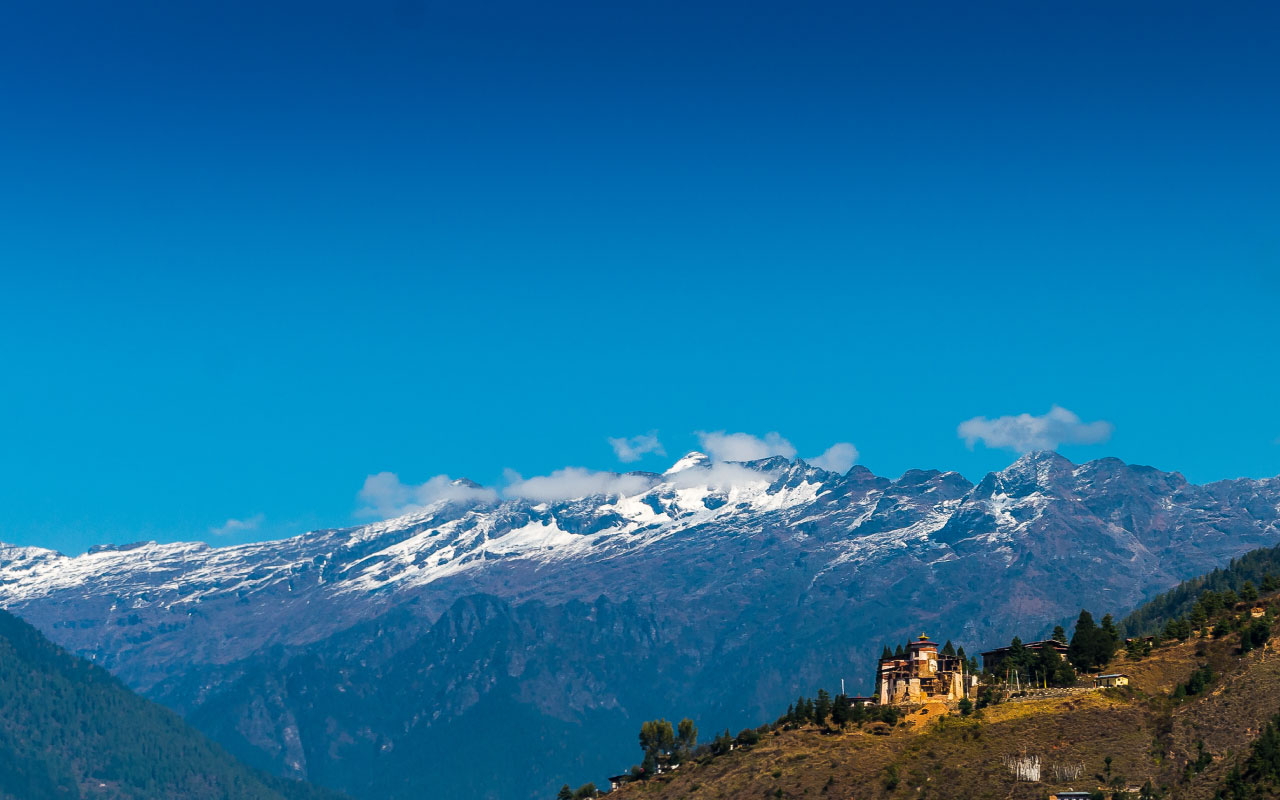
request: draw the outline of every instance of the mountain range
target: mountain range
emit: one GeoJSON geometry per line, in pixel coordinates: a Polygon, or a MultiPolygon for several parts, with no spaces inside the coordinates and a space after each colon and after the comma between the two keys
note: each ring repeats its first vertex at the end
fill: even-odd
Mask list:
{"type": "Polygon", "coordinates": [[[414,797],[428,791],[454,797],[546,798],[562,783],[598,779],[631,757],[633,733],[643,718],[688,714],[708,730],[757,722],[798,694],[847,680],[849,691],[870,691],[870,673],[882,645],[925,631],[975,650],[1072,619],[1081,607],[1118,612],[1248,550],[1280,541],[1280,479],[1191,484],[1180,475],[1109,458],[1076,465],[1053,452],[1036,452],[974,484],[955,472],[913,470],[892,481],[857,465],[843,475],[785,458],[722,464],[691,452],[666,472],[614,475],[581,498],[549,484],[541,496],[502,499],[470,482],[455,481],[440,499],[393,520],[220,549],[199,543],[102,546],[76,557],[38,548],[0,546],[0,603],[73,652],[112,671],[136,690],[173,707],[247,763],[370,798],[414,797]],[[467,769],[483,757],[503,767],[467,769]]]}

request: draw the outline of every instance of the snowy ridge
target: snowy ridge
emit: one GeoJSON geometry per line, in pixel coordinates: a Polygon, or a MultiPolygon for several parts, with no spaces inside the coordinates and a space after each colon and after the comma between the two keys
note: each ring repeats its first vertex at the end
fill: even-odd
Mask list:
{"type": "Polygon", "coordinates": [[[318,531],[278,541],[214,548],[204,543],[142,544],[122,548],[106,547],[73,557],[42,549],[0,546],[0,604],[24,603],[70,591],[135,595],[132,604],[199,602],[211,595],[250,591],[288,579],[319,559],[327,562],[374,544],[374,549],[324,572],[331,592],[369,592],[393,585],[417,587],[465,571],[488,568],[501,560],[520,559],[544,562],[607,556],[648,546],[678,532],[724,518],[784,511],[812,501],[834,474],[806,466],[807,476],[795,485],[773,486],[781,470],[772,464],[713,464],[701,453],[691,453],[678,461],[651,489],[636,495],[591,497],[549,504],[522,500],[463,504],[441,501],[400,517],[338,531],[318,531]]]}
{"type": "MultiPolygon", "coordinates": [[[[646,491],[628,496],[600,496],[553,503],[518,500],[471,503],[438,502],[400,517],[347,529],[313,532],[279,541],[220,547],[199,543],[145,544],[97,549],[73,558],[50,550],[0,545],[0,605],[21,604],[67,592],[122,594],[130,605],[197,603],[212,595],[252,592],[306,572],[318,561],[325,564],[318,581],[328,592],[353,593],[420,587],[460,573],[497,568],[502,562],[523,561],[544,563],[612,558],[652,547],[690,530],[706,528],[757,528],[773,515],[788,518],[785,524],[799,527],[822,521],[839,523],[839,536],[829,543],[824,570],[858,565],[904,547],[936,551],[934,558],[946,557],[953,543],[932,538],[960,512],[975,513],[987,522],[964,537],[992,547],[1006,545],[1035,525],[1053,503],[1074,497],[1059,484],[1064,477],[1092,480],[1091,464],[1078,468],[1055,454],[1032,453],[973,488],[955,472],[933,473],[907,494],[896,483],[849,498],[848,506],[831,508],[821,501],[843,492],[842,477],[794,460],[768,459],[761,462],[714,464],[701,452],[683,456],[646,491]]],[[[1274,488],[1275,480],[1246,482],[1255,492],[1274,488]]]]}
{"type": "Polygon", "coordinates": [[[240,658],[274,642],[305,645],[411,600],[430,618],[463,595],[475,593],[552,602],[608,596],[657,602],[666,591],[702,597],[780,581],[841,597],[869,580],[948,571],[961,562],[980,572],[1069,569],[1083,548],[1151,572],[1178,568],[1176,559],[1239,552],[1280,538],[1280,479],[1190,485],[1179,475],[1105,459],[1077,466],[1053,453],[1031,453],[974,485],[955,472],[912,470],[891,481],[856,466],[842,475],[778,457],[743,463],[713,463],[702,453],[689,453],[663,474],[630,473],[627,493],[558,500],[475,495],[466,500],[442,500],[396,518],[344,529],[314,531],[283,540],[223,547],[186,543],[105,546],[75,557],[39,548],[0,545],[0,605],[18,611],[66,647],[91,658],[102,657],[138,686],[161,678],[174,653],[196,661],[240,658]]]}

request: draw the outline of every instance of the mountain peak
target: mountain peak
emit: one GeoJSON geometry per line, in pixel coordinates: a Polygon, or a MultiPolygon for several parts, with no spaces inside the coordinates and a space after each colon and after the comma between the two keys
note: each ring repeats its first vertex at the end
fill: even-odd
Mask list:
{"type": "Polygon", "coordinates": [[[691,451],[681,458],[666,471],[663,475],[671,475],[692,468],[705,468],[711,466],[711,459],[705,454],[698,451],[691,451]]]}
{"type": "Polygon", "coordinates": [[[1065,464],[1071,466],[1075,466],[1070,461],[1053,450],[1034,450],[1022,454],[1014,463],[1011,467],[1021,464],[1065,464]]]}

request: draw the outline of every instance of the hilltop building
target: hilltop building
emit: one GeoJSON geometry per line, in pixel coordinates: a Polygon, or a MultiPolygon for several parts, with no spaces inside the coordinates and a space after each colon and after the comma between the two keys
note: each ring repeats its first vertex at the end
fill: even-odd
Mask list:
{"type": "Polygon", "coordinates": [[[893,705],[922,704],[932,702],[956,702],[967,697],[971,699],[976,692],[977,677],[965,673],[965,664],[958,656],[940,654],[937,645],[922,633],[920,638],[911,642],[902,656],[891,656],[880,660],[877,673],[878,701],[881,705],[893,705]]]}
{"type": "MultiPolygon", "coordinates": [[[[983,652],[981,654],[984,671],[990,674],[1000,674],[1002,665],[1012,649],[1007,646],[983,652]]],[[[1027,643],[1022,646],[1027,650],[1037,652],[1046,645],[1056,651],[1059,656],[1065,659],[1068,651],[1068,645],[1059,641],[1051,639],[1042,641],[1027,643]]]]}

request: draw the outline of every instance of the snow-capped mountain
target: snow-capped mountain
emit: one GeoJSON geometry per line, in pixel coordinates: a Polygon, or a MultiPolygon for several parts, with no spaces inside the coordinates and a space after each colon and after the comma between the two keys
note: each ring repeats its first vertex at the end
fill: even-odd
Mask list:
{"type": "MultiPolygon", "coordinates": [[[[505,713],[538,730],[507,796],[526,796],[563,777],[545,743],[552,727],[567,749],[590,728],[625,726],[645,715],[693,714],[710,726],[742,725],[785,707],[786,698],[846,679],[861,685],[882,642],[928,630],[974,648],[1049,629],[1087,606],[1098,612],[1126,610],[1148,596],[1254,547],[1280,542],[1280,479],[1191,484],[1180,476],[1107,458],[1078,466],[1048,452],[1031,454],[974,485],[957,473],[913,470],[891,481],[858,466],[841,475],[785,458],[722,464],[692,452],[664,473],[627,473],[607,482],[611,493],[579,498],[496,499],[490,492],[466,491],[393,520],[235,547],[152,543],[98,548],[74,558],[43,549],[0,546],[0,604],[26,618],[58,642],[180,710],[242,757],[283,773],[300,774],[367,797],[396,797],[388,787],[362,783],[377,752],[382,773],[416,769],[426,757],[462,758],[483,745],[460,721],[505,713]],[[360,710],[334,711],[357,696],[360,710]]],[[[587,747],[604,759],[627,757],[587,747]]]]}
{"type": "Polygon", "coordinates": [[[703,454],[690,453],[664,474],[629,473],[635,493],[564,500],[442,501],[398,518],[347,529],[316,531],[285,540],[218,548],[199,543],[104,545],[74,558],[45,549],[0,546],[0,606],[20,610],[67,646],[114,669],[141,688],[168,670],[168,661],[147,655],[158,648],[184,652],[185,663],[234,659],[273,642],[301,643],[322,637],[411,597],[426,598],[436,614],[464,592],[487,591],[501,596],[554,598],[593,597],[608,588],[579,580],[561,580],[565,571],[607,573],[653,549],[669,550],[696,530],[712,536],[777,519],[781,525],[822,497],[828,514],[852,498],[846,487],[857,484],[863,469],[841,476],[780,458],[742,464],[712,464],[703,454]],[[235,638],[208,637],[212,618],[221,626],[232,621],[235,638]],[[261,603],[268,600],[272,613],[264,614],[261,603]]]}

